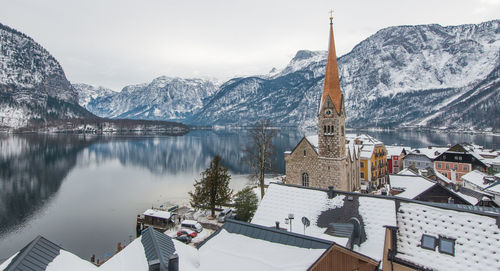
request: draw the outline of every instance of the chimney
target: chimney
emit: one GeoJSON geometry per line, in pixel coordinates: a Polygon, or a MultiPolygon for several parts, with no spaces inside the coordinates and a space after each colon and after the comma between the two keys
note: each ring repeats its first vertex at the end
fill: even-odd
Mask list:
{"type": "Polygon", "coordinates": [[[334,195],[333,186],[329,186],[328,189],[328,198],[331,199],[335,196],[334,195]]]}
{"type": "Polygon", "coordinates": [[[177,254],[173,254],[169,256],[168,265],[168,271],[178,271],[179,269],[179,256],[177,254]]]}
{"type": "Polygon", "coordinates": [[[275,224],[276,229],[280,229],[279,224],[281,223],[278,221],[276,221],[275,224]]]}

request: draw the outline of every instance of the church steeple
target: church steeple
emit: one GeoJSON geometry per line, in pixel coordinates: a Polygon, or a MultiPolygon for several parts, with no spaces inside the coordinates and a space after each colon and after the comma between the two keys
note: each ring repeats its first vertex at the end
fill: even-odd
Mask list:
{"type": "Polygon", "coordinates": [[[325,75],[323,92],[320,105],[321,109],[326,99],[329,94],[338,115],[341,111],[342,98],[342,94],[340,88],[340,84],[339,80],[337,59],[335,50],[335,46],[333,30],[333,11],[331,11],[330,22],[329,52],[328,53],[327,63],[325,75]]]}
{"type": "Polygon", "coordinates": [[[319,155],[320,157],[340,159],[345,159],[345,109],[343,103],[343,99],[340,87],[333,32],[333,19],[331,15],[330,20],[330,40],[328,58],[326,68],[324,83],[324,87],[318,114],[318,135],[319,139],[318,143],[319,155]]]}

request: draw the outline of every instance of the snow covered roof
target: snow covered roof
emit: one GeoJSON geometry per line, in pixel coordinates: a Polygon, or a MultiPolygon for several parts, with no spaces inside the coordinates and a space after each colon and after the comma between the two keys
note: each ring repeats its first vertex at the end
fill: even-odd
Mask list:
{"type": "Polygon", "coordinates": [[[488,184],[484,183],[484,178],[488,176],[489,175],[478,170],[474,170],[462,176],[461,179],[466,182],[468,182],[477,186],[481,188],[482,189],[484,189],[491,185],[491,183],[488,184]]]}
{"type": "Polygon", "coordinates": [[[160,258],[165,258],[165,255],[161,256],[161,254],[169,253],[171,254],[176,253],[179,257],[179,270],[198,270],[200,265],[199,262],[198,250],[194,248],[169,237],[167,235],[157,232],[151,228],[151,232],[146,232],[140,237],[134,240],[121,251],[112,257],[99,267],[97,270],[108,271],[148,271],[149,269],[148,261],[154,260],[154,255],[156,255],[160,258]],[[154,234],[155,241],[152,240],[154,234]]]}
{"type": "Polygon", "coordinates": [[[281,244],[247,236],[240,234],[231,233],[223,228],[199,249],[200,261],[202,270],[258,270],[306,270],[323,254],[326,249],[322,248],[313,249],[281,244]]]}
{"type": "Polygon", "coordinates": [[[360,152],[360,158],[369,159],[372,157],[375,146],[370,144],[371,145],[363,145],[363,146],[360,152]]]}
{"type": "Polygon", "coordinates": [[[143,214],[148,216],[160,218],[165,219],[170,219],[171,215],[171,213],[167,211],[165,211],[154,209],[147,209],[143,214]]]}
{"type": "Polygon", "coordinates": [[[310,136],[306,136],[306,140],[313,146],[316,151],[317,152],[318,152],[319,146],[319,142],[318,144],[319,138],[318,140],[318,135],[312,135],[310,136]]]}
{"type": "Polygon", "coordinates": [[[398,146],[386,145],[387,157],[388,159],[392,157],[390,156],[400,156],[403,151],[404,150],[408,151],[412,148],[403,146],[398,146]]]}
{"type": "Polygon", "coordinates": [[[401,202],[397,214],[397,249],[394,257],[422,268],[437,270],[491,270],[500,268],[499,259],[496,255],[500,249],[498,215],[489,215],[439,208],[413,202],[401,202]],[[454,255],[447,254],[440,252],[439,243],[439,238],[446,238],[454,243],[454,255]],[[421,241],[424,234],[436,238],[438,246],[434,250],[421,248],[421,241]]]}
{"type": "Polygon", "coordinates": [[[500,181],[499,181],[497,182],[496,182],[490,186],[485,189],[486,191],[491,192],[495,194],[500,194],[500,181]]]}
{"type": "Polygon", "coordinates": [[[417,176],[417,174],[408,168],[406,168],[404,169],[399,172],[398,171],[398,175],[410,175],[417,176]]]}
{"type": "Polygon", "coordinates": [[[9,271],[39,270],[52,271],[61,271],[70,269],[77,271],[97,270],[97,267],[89,262],[84,260],[73,254],[64,250],[59,246],[41,236],[38,236],[21,250],[6,261],[0,265],[0,270],[9,271]]]}
{"type": "Polygon", "coordinates": [[[436,158],[438,156],[445,152],[450,148],[446,147],[436,147],[430,146],[426,148],[416,148],[411,150],[410,153],[415,154],[419,154],[424,155],[430,159],[432,160],[436,158]]]}
{"type": "Polygon", "coordinates": [[[289,185],[271,184],[268,188],[253,218],[252,223],[270,227],[274,226],[276,221],[280,222],[280,227],[290,227],[284,223],[289,214],[294,214],[295,218],[292,225],[292,232],[303,234],[304,229],[300,219],[306,216],[310,221],[310,226],[306,228],[305,234],[310,236],[333,241],[342,246],[346,246],[350,240],[344,237],[333,236],[326,233],[331,223],[345,223],[354,217],[362,221],[363,238],[359,246],[354,243],[353,250],[359,252],[377,260],[381,260],[383,255],[384,233],[384,225],[396,225],[394,200],[382,198],[365,197],[361,194],[355,194],[335,191],[336,196],[329,200],[327,190],[302,187],[289,185]]]}
{"type": "Polygon", "coordinates": [[[398,174],[396,175],[390,175],[389,178],[392,190],[398,188],[404,191],[394,196],[396,196],[411,199],[413,199],[430,188],[436,184],[432,182],[423,177],[419,176],[411,175],[402,175],[398,174]]]}

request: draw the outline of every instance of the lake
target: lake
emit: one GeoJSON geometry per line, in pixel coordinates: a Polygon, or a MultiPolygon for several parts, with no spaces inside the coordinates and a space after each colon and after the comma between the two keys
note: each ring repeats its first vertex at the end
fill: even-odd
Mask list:
{"type": "MultiPolygon", "coordinates": [[[[220,155],[232,176],[231,187],[237,191],[248,184],[248,168],[241,161],[243,148],[249,141],[249,134],[243,130],[192,131],[184,136],[154,136],[150,137],[73,135],[0,135],[0,262],[18,251],[39,234],[85,259],[89,259],[92,254],[102,259],[106,252],[112,253],[116,248],[117,243],[128,244],[135,235],[135,217],[152,206],[164,204],[189,204],[188,192],[192,189],[193,183],[215,155],[220,155]]],[[[500,148],[500,137],[487,135],[454,134],[430,132],[410,132],[380,131],[367,133],[388,144],[401,144],[414,147],[471,142],[491,148],[500,148]]],[[[305,133],[315,133],[293,130],[281,130],[273,141],[277,152],[272,162],[278,174],[284,173],[283,151],[292,150],[305,133]]]]}

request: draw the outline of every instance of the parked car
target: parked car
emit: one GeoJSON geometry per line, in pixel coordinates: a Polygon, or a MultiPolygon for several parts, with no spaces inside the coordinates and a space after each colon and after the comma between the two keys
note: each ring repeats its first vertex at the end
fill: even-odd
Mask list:
{"type": "Polygon", "coordinates": [[[188,229],[195,231],[198,233],[202,231],[203,229],[203,228],[200,223],[196,222],[198,221],[190,220],[185,220],[181,222],[181,228],[188,229]]]}
{"type": "Polygon", "coordinates": [[[192,238],[190,236],[186,235],[183,235],[175,237],[175,239],[182,242],[186,244],[189,244],[190,243],[192,238]]]}
{"type": "Polygon", "coordinates": [[[225,209],[221,212],[219,213],[218,218],[217,217],[218,222],[224,222],[227,220],[225,219],[231,218],[232,214],[232,209],[228,208],[226,209],[225,209]]]}
{"type": "Polygon", "coordinates": [[[193,231],[189,229],[181,229],[181,230],[177,232],[177,236],[187,235],[191,237],[191,238],[195,238],[197,236],[197,232],[195,231],[193,231]]]}

